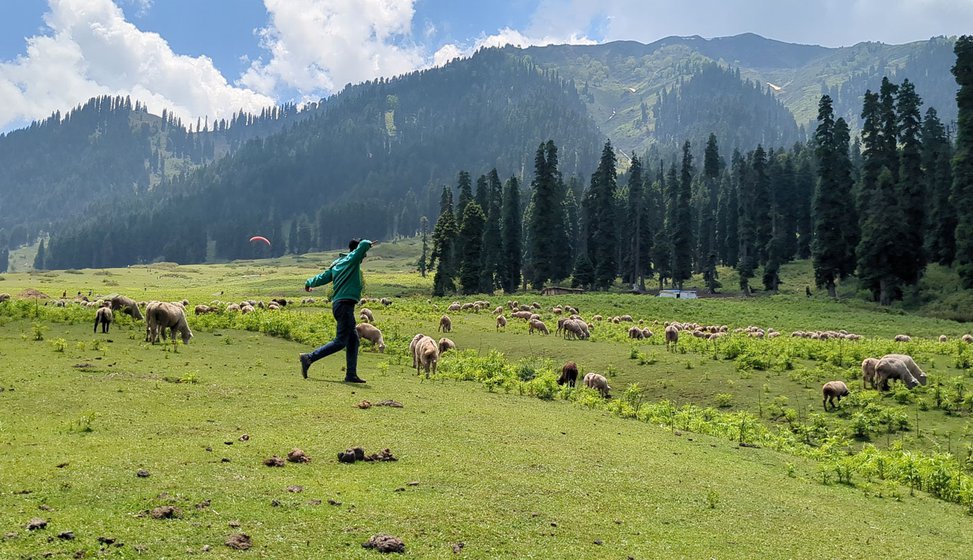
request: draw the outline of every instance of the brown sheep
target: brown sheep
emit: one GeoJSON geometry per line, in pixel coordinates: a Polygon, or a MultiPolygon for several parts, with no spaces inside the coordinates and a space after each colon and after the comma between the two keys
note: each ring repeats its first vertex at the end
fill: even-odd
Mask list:
{"type": "Polygon", "coordinates": [[[188,325],[183,307],[166,302],[150,302],[147,306],[146,311],[147,333],[147,341],[153,343],[157,342],[160,333],[164,341],[166,337],[165,329],[169,328],[174,339],[177,329],[180,333],[184,344],[188,344],[193,335],[188,325]]]}
{"type": "Polygon", "coordinates": [[[516,311],[511,314],[511,316],[520,319],[529,320],[533,314],[529,311],[516,311]]]}
{"type": "Polygon", "coordinates": [[[528,334],[532,334],[536,330],[545,335],[550,334],[548,329],[542,321],[534,319],[535,320],[530,320],[528,324],[529,326],[528,334]]]}
{"type": "Polygon", "coordinates": [[[597,390],[603,398],[610,398],[609,392],[611,389],[606,378],[600,374],[589,372],[583,377],[583,384],[587,387],[597,390]]]}
{"type": "Polygon", "coordinates": [[[414,356],[416,363],[417,376],[420,372],[420,368],[424,369],[427,379],[431,375],[435,376],[439,355],[439,350],[436,342],[432,337],[425,336],[417,341],[415,348],[414,356]]]}
{"type": "Polygon", "coordinates": [[[458,311],[460,311],[462,305],[458,302],[452,302],[454,303],[450,304],[447,310],[451,312],[458,311]]]}
{"type": "Polygon", "coordinates": [[[823,397],[823,405],[825,410],[828,411],[828,406],[830,403],[832,409],[836,408],[835,400],[836,398],[839,404],[842,397],[849,395],[849,391],[845,383],[841,381],[829,381],[823,385],[822,389],[823,397]]]}
{"type": "Polygon", "coordinates": [[[7,301],[11,299],[11,298],[10,294],[4,293],[0,293],[0,303],[6,302],[7,301]]]}
{"type": "Polygon", "coordinates": [[[206,314],[211,312],[214,310],[210,306],[202,304],[197,304],[194,309],[194,314],[197,315],[206,314]]]}
{"type": "Polygon", "coordinates": [[[628,329],[628,337],[631,339],[635,339],[640,340],[644,338],[644,334],[640,328],[636,326],[634,326],[628,329]]]}
{"type": "Polygon", "coordinates": [[[420,340],[427,336],[420,333],[416,334],[410,343],[410,354],[412,354],[413,360],[412,368],[416,368],[418,365],[416,351],[416,346],[420,340]]]}
{"type": "Polygon", "coordinates": [[[666,349],[669,350],[671,344],[674,350],[678,342],[679,334],[678,327],[677,329],[674,325],[670,325],[665,328],[665,341],[666,349]]]}
{"type": "Polygon", "coordinates": [[[392,304],[392,300],[388,298],[384,297],[380,299],[380,303],[384,306],[388,307],[392,304]]]}
{"type": "Polygon", "coordinates": [[[870,386],[873,388],[877,387],[876,381],[877,381],[875,368],[879,361],[877,358],[867,358],[862,362],[861,366],[863,377],[863,388],[868,388],[865,386],[870,386]]]}
{"type": "Polygon", "coordinates": [[[451,319],[447,315],[443,315],[440,320],[439,326],[437,330],[441,332],[446,333],[451,332],[451,319]]]}
{"type": "Polygon", "coordinates": [[[364,319],[367,319],[367,323],[374,323],[374,318],[373,314],[371,310],[363,307],[359,312],[360,316],[364,319]]]}
{"type": "Polygon", "coordinates": [[[99,323],[102,327],[102,333],[109,333],[109,327],[113,319],[113,314],[111,308],[107,306],[102,306],[97,310],[94,325],[94,332],[97,333],[99,323]]]}
{"type": "Polygon", "coordinates": [[[590,334],[587,329],[587,325],[582,322],[581,320],[569,319],[564,321],[562,329],[563,336],[566,340],[569,336],[569,334],[574,338],[583,340],[588,338],[590,334]]]}
{"type": "Polygon", "coordinates": [[[438,347],[440,356],[442,356],[446,351],[451,350],[456,350],[456,344],[450,339],[445,337],[441,337],[438,342],[438,347]]]}
{"type": "Polygon", "coordinates": [[[907,335],[903,334],[899,334],[894,337],[894,341],[897,342],[911,342],[911,337],[907,335]]]}
{"type": "Polygon", "coordinates": [[[560,375],[557,381],[558,385],[562,385],[566,384],[570,387],[575,387],[578,374],[578,369],[576,363],[571,361],[564,364],[560,375]]]}
{"type": "Polygon", "coordinates": [[[496,330],[498,331],[502,328],[506,329],[505,328],[507,324],[507,322],[506,318],[502,315],[498,315],[496,318],[496,330]]]}
{"type": "Polygon", "coordinates": [[[381,353],[383,353],[386,347],[381,330],[374,326],[368,323],[363,323],[356,325],[356,330],[360,338],[370,341],[375,348],[381,353]]]}
{"type": "Polygon", "coordinates": [[[961,338],[961,341],[965,343],[972,344],[973,344],[973,335],[968,334],[964,334],[961,338]]]}
{"type": "Polygon", "coordinates": [[[113,311],[117,311],[121,309],[123,313],[130,315],[133,319],[140,320],[145,319],[136,302],[132,299],[125,296],[117,295],[111,299],[111,308],[113,311]]]}

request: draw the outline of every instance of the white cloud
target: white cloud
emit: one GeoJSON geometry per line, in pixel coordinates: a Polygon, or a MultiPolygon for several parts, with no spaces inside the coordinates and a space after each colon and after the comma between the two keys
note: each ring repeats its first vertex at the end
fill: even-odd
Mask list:
{"type": "Polygon", "coordinates": [[[409,36],[414,13],[413,0],[263,0],[271,18],[268,26],[258,31],[262,45],[270,54],[269,61],[255,60],[238,82],[265,94],[272,95],[284,88],[293,88],[306,98],[334,91],[347,83],[355,83],[381,76],[391,76],[411,71],[424,65],[425,61],[421,47],[411,43],[409,36]]]}
{"type": "Polygon", "coordinates": [[[144,32],[125,20],[122,10],[110,0],[50,0],[50,11],[43,17],[50,33],[27,38],[27,52],[14,60],[0,63],[0,129],[28,120],[47,117],[54,109],[67,110],[95,95],[129,95],[146,103],[151,111],[158,113],[165,107],[188,123],[203,115],[213,118],[228,117],[237,110],[257,111],[275,103],[270,97],[230,85],[207,56],[192,57],[175,54],[164,39],[156,33],[144,32]]]}

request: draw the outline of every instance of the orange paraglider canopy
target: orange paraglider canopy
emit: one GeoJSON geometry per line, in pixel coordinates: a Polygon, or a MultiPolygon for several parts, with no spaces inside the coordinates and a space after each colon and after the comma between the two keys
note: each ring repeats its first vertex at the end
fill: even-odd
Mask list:
{"type": "Polygon", "coordinates": [[[257,241],[265,243],[267,246],[271,246],[271,245],[270,241],[266,238],[262,236],[254,236],[249,239],[250,243],[251,242],[257,241]]]}

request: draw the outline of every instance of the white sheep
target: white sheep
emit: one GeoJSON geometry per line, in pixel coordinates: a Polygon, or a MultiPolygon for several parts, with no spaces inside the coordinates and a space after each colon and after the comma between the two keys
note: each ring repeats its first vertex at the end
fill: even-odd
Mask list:
{"type": "Polygon", "coordinates": [[[445,337],[441,337],[438,342],[439,355],[442,356],[447,350],[456,350],[456,344],[450,339],[445,337]]]}
{"type": "Polygon", "coordinates": [[[907,335],[903,334],[899,334],[894,337],[894,341],[897,342],[911,342],[911,337],[907,335]]]}
{"type": "Polygon", "coordinates": [[[961,338],[961,341],[965,343],[972,344],[973,344],[973,335],[968,334],[964,334],[961,338]]]}
{"type": "Polygon", "coordinates": [[[545,324],[541,321],[536,319],[533,319],[528,322],[529,327],[528,334],[532,334],[535,330],[545,335],[549,334],[549,331],[545,324]]]}
{"type": "Polygon", "coordinates": [[[678,344],[679,332],[678,328],[674,325],[670,325],[665,328],[665,341],[666,349],[669,350],[671,344],[674,350],[676,345],[678,344]]]}
{"type": "Polygon", "coordinates": [[[188,344],[193,335],[188,325],[184,308],[180,305],[167,302],[151,302],[146,306],[147,341],[153,343],[157,342],[160,333],[164,341],[166,337],[165,329],[169,328],[174,339],[177,329],[180,333],[184,344],[188,344]]]}
{"type": "Polygon", "coordinates": [[[867,386],[871,386],[872,388],[876,388],[876,366],[879,361],[877,358],[865,358],[861,364],[863,384],[863,388],[867,388],[867,386]]]}
{"type": "Polygon", "coordinates": [[[502,315],[498,315],[496,318],[496,330],[498,331],[503,328],[504,330],[507,325],[507,321],[506,318],[502,315]]]}
{"type": "Polygon", "coordinates": [[[427,336],[420,333],[417,333],[413,338],[410,343],[410,353],[413,358],[413,362],[412,367],[415,368],[418,366],[416,351],[416,346],[420,340],[427,336]]]}
{"type": "Polygon", "coordinates": [[[373,345],[380,353],[384,353],[386,347],[381,330],[369,323],[362,323],[357,325],[356,326],[356,330],[360,338],[370,341],[373,345]]]}
{"type": "Polygon", "coordinates": [[[836,408],[835,399],[840,403],[841,398],[848,395],[849,391],[845,383],[841,381],[829,381],[823,385],[822,389],[823,397],[823,405],[825,410],[828,410],[829,403],[833,409],[836,408]]]}
{"type": "Polygon", "coordinates": [[[363,307],[359,312],[360,316],[363,320],[367,320],[368,323],[374,323],[374,318],[373,314],[371,310],[363,307]]]}
{"type": "Polygon", "coordinates": [[[437,330],[446,333],[451,332],[451,319],[447,315],[443,315],[440,320],[439,326],[437,330]]]}
{"type": "Polygon", "coordinates": [[[439,355],[439,351],[437,342],[432,337],[424,336],[416,342],[414,353],[414,359],[416,363],[417,376],[420,372],[420,368],[424,369],[427,379],[431,375],[435,376],[439,355]]]}
{"type": "Polygon", "coordinates": [[[587,387],[597,390],[603,398],[610,398],[609,392],[611,389],[607,379],[603,376],[596,373],[590,372],[585,374],[583,380],[583,384],[587,387]]]}
{"type": "Polygon", "coordinates": [[[97,333],[98,325],[101,324],[102,328],[102,333],[109,333],[109,327],[113,319],[113,314],[111,308],[107,306],[103,306],[97,309],[94,325],[94,332],[97,333]]]}

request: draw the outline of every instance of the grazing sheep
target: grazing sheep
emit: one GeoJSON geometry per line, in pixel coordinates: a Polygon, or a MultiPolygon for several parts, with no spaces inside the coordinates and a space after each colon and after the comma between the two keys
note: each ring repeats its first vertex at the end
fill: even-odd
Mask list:
{"type": "Polygon", "coordinates": [[[562,307],[556,306],[551,308],[553,309],[551,310],[553,314],[559,315],[563,313],[563,309],[561,308],[562,307]]]}
{"type": "Polygon", "coordinates": [[[7,301],[11,299],[11,298],[10,294],[6,293],[0,293],[0,303],[6,302],[7,301]]]}
{"type": "Polygon", "coordinates": [[[241,305],[240,310],[241,314],[246,314],[250,313],[254,311],[254,306],[253,306],[249,304],[244,304],[246,305],[241,305]]]}
{"type": "Polygon", "coordinates": [[[410,343],[410,353],[413,358],[413,362],[412,367],[416,368],[418,365],[416,353],[416,346],[420,340],[426,336],[420,333],[416,334],[410,343]]]}
{"type": "Polygon", "coordinates": [[[532,334],[536,330],[543,334],[547,335],[550,334],[548,329],[544,323],[539,320],[533,319],[528,322],[529,327],[528,334],[532,334]]]}
{"type": "Polygon", "coordinates": [[[232,303],[232,304],[227,305],[226,310],[228,312],[237,312],[241,311],[241,309],[240,305],[236,303],[232,303]]]}
{"type": "Polygon", "coordinates": [[[644,338],[644,334],[640,328],[636,326],[628,328],[628,338],[640,340],[644,338]]]}
{"type": "Polygon", "coordinates": [[[451,312],[460,311],[462,306],[459,302],[453,302],[448,308],[447,310],[451,312]]]}
{"type": "Polygon", "coordinates": [[[583,384],[587,387],[597,390],[603,398],[610,398],[609,392],[611,389],[606,378],[600,374],[589,372],[583,377],[583,384]]]}
{"type": "Polygon", "coordinates": [[[356,330],[360,338],[370,341],[375,348],[377,348],[378,352],[383,353],[386,347],[381,330],[374,326],[368,323],[362,323],[357,325],[356,326],[356,330]]]}
{"type": "Polygon", "coordinates": [[[420,372],[420,368],[424,369],[427,379],[430,375],[435,375],[439,356],[439,352],[438,345],[434,339],[428,336],[424,336],[417,341],[414,352],[414,356],[416,364],[417,376],[420,372]]]}
{"type": "Polygon", "coordinates": [[[897,358],[886,356],[879,360],[876,366],[876,383],[880,391],[885,391],[889,389],[888,381],[891,379],[897,379],[901,381],[910,389],[919,384],[919,381],[913,376],[905,362],[897,358]]]}
{"type": "Polygon", "coordinates": [[[496,318],[496,329],[498,332],[501,328],[505,329],[507,322],[506,318],[502,315],[498,315],[496,318]]]}
{"type": "Polygon", "coordinates": [[[97,333],[99,323],[102,327],[102,333],[109,333],[109,327],[113,319],[113,314],[111,308],[107,306],[102,306],[97,310],[94,325],[94,332],[97,333]]]}
{"type": "Polygon", "coordinates": [[[849,395],[849,391],[845,383],[841,381],[829,381],[823,385],[822,389],[823,397],[823,405],[825,410],[828,411],[828,406],[830,403],[832,409],[836,408],[835,399],[840,403],[841,398],[849,395]]]}
{"type": "Polygon", "coordinates": [[[541,309],[542,306],[537,302],[532,302],[530,306],[534,309],[541,309]]]}
{"type": "Polygon", "coordinates": [[[894,341],[897,342],[911,342],[911,337],[907,335],[903,334],[899,334],[894,337],[894,341]]]}
{"type": "Polygon", "coordinates": [[[594,321],[599,321],[603,320],[603,316],[599,314],[597,314],[592,317],[593,322],[594,321]]]}
{"type": "Polygon", "coordinates": [[[152,302],[147,305],[146,311],[147,333],[148,342],[155,343],[160,334],[165,341],[165,330],[170,328],[173,339],[177,330],[179,331],[184,344],[188,344],[193,335],[188,325],[183,307],[166,302],[152,302]]]}
{"type": "Polygon", "coordinates": [[[380,303],[384,306],[388,307],[392,304],[392,300],[384,297],[380,299],[380,303]]]}
{"type": "Polygon", "coordinates": [[[371,310],[367,308],[362,308],[359,312],[360,315],[368,320],[369,323],[374,323],[374,318],[373,314],[371,310]]]}
{"type": "Polygon", "coordinates": [[[447,351],[456,349],[456,344],[450,339],[445,337],[441,337],[438,342],[438,346],[440,357],[447,351]]]}
{"type": "Polygon", "coordinates": [[[939,342],[941,343],[945,343],[948,341],[948,337],[945,335],[940,335],[939,338],[939,342]]]}
{"type": "Polygon", "coordinates": [[[623,315],[618,317],[619,321],[624,322],[633,322],[633,319],[631,315],[623,315]]]}
{"type": "Polygon", "coordinates": [[[493,314],[496,315],[501,315],[505,312],[503,306],[498,306],[494,309],[493,314]]]}
{"type": "Polygon", "coordinates": [[[565,306],[564,309],[567,313],[569,313],[573,315],[577,315],[579,312],[577,307],[569,306],[565,306]]]}
{"type": "Polygon", "coordinates": [[[130,315],[134,319],[139,320],[143,320],[144,318],[136,302],[132,299],[125,296],[117,295],[111,299],[111,308],[113,311],[117,311],[121,309],[123,313],[130,315]]]}
{"type": "Polygon", "coordinates": [[[562,368],[561,373],[557,381],[558,385],[562,385],[566,384],[570,387],[575,387],[577,378],[579,373],[576,363],[572,361],[568,361],[562,368]]]}
{"type": "Polygon", "coordinates": [[[589,334],[581,321],[572,319],[568,319],[564,321],[562,328],[563,337],[567,340],[569,333],[572,338],[580,339],[584,339],[588,338],[589,334]]]}
{"type": "Polygon", "coordinates": [[[511,314],[511,316],[516,318],[528,320],[530,319],[530,317],[534,314],[529,311],[516,311],[511,314]]]}
{"type": "Polygon", "coordinates": [[[973,344],[973,337],[969,334],[965,334],[961,337],[961,341],[965,343],[972,344],[973,344]]]}
{"type": "Polygon", "coordinates": [[[880,360],[876,358],[866,358],[861,364],[863,384],[863,388],[867,388],[867,386],[871,386],[873,388],[877,388],[876,366],[880,360]]]}
{"type": "Polygon", "coordinates": [[[451,319],[447,315],[443,315],[440,320],[438,331],[445,333],[451,332],[451,319]]]}
{"type": "Polygon", "coordinates": [[[194,315],[200,315],[210,313],[214,310],[210,306],[202,304],[197,304],[194,309],[194,315]]]}
{"type": "Polygon", "coordinates": [[[647,328],[643,328],[642,331],[642,335],[643,339],[647,338],[651,338],[653,336],[653,332],[649,329],[647,328]]]}
{"type": "Polygon", "coordinates": [[[908,355],[898,354],[888,354],[882,357],[885,358],[891,358],[899,360],[905,364],[908,369],[910,374],[924,387],[927,383],[927,375],[916,363],[912,357],[908,355]]]}
{"type": "Polygon", "coordinates": [[[670,325],[665,328],[665,341],[666,349],[669,350],[671,344],[674,350],[678,342],[679,334],[678,328],[674,325],[670,325]]]}

